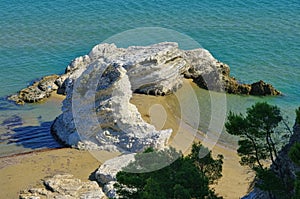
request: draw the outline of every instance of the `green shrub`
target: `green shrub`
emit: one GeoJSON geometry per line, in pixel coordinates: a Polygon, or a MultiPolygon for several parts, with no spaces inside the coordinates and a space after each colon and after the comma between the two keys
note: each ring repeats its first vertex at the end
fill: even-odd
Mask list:
{"type": "Polygon", "coordinates": [[[290,159],[297,165],[300,166],[300,143],[298,142],[296,142],[291,148],[288,155],[289,155],[290,159]]]}
{"type": "Polygon", "coordinates": [[[297,110],[296,108],[296,123],[299,124],[300,124],[300,106],[297,110]]]}
{"type": "Polygon", "coordinates": [[[205,150],[203,146],[199,143],[194,143],[192,147],[192,153],[185,157],[172,148],[159,151],[149,148],[143,153],[135,154],[135,161],[130,163],[127,167],[123,168],[123,171],[117,173],[117,182],[114,186],[121,199],[163,199],[167,198],[178,199],[188,199],[192,198],[203,199],[222,199],[222,197],[215,194],[213,189],[208,187],[223,175],[221,174],[223,161],[222,162],[223,156],[219,155],[217,159],[213,159],[209,150],[207,149],[208,154],[204,158],[200,158],[199,155],[200,149],[205,150]],[[167,160],[171,158],[174,161],[164,168],[150,172],[146,172],[158,166],[156,164],[167,160]],[[131,173],[125,171],[133,171],[133,170],[142,172],[131,173]]]}

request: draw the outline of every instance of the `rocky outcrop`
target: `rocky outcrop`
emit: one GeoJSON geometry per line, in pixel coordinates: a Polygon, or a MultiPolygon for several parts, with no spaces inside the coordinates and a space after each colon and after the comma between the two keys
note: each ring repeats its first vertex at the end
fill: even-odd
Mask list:
{"type": "MultiPolygon", "coordinates": [[[[181,87],[183,78],[191,78],[200,87],[210,90],[239,94],[276,95],[280,93],[271,86],[263,82],[251,85],[239,84],[230,74],[229,66],[218,61],[206,49],[198,49],[186,51],[180,50],[177,43],[166,42],[147,46],[134,46],[126,49],[117,47],[113,44],[100,44],[94,47],[88,55],[79,57],[72,61],[61,76],[46,77],[10,98],[17,102],[35,102],[47,97],[54,91],[67,96],[63,103],[62,114],[56,118],[51,128],[52,133],[63,143],[80,149],[119,151],[127,154],[106,162],[96,171],[96,179],[103,185],[105,193],[110,197],[117,196],[112,186],[115,182],[117,173],[130,162],[134,159],[134,153],[140,152],[149,147],[160,149],[165,148],[172,133],[171,129],[159,131],[152,125],[145,122],[135,106],[130,102],[133,92],[154,95],[167,95],[175,92],[181,87]]],[[[46,189],[31,190],[28,192],[41,195],[49,190],[60,195],[62,191],[75,198],[83,192],[74,193],[70,191],[78,191],[81,187],[80,182],[69,180],[74,184],[73,189],[69,190],[70,187],[62,188],[61,184],[67,184],[60,178],[61,182],[45,183],[46,189]]],[[[69,176],[62,177],[68,182],[69,176]]]]}
{"type": "Polygon", "coordinates": [[[102,164],[95,174],[96,179],[102,186],[103,184],[103,190],[107,197],[112,198],[118,198],[114,185],[116,182],[116,176],[118,172],[122,170],[122,168],[126,167],[131,162],[135,162],[135,157],[134,159],[135,154],[126,154],[109,160],[102,164]]]}
{"type": "MultiPolygon", "coordinates": [[[[126,49],[117,47],[113,44],[100,44],[94,47],[89,54],[75,59],[66,69],[65,74],[54,81],[58,85],[61,93],[68,93],[63,103],[63,113],[55,120],[52,130],[57,137],[66,144],[80,148],[115,150],[131,152],[140,151],[149,146],[161,148],[171,134],[170,130],[157,132],[154,127],[144,122],[134,105],[129,102],[133,92],[156,95],[164,95],[172,93],[181,87],[183,77],[192,78],[201,87],[211,90],[247,94],[264,93],[258,89],[252,92],[252,86],[238,84],[236,80],[230,76],[230,69],[227,65],[218,61],[206,49],[198,49],[186,51],[180,50],[177,43],[166,42],[147,46],[133,46],[126,49]]],[[[269,91],[271,87],[261,81],[258,87],[269,91]]],[[[275,92],[269,94],[280,94],[275,92]]]]}
{"type": "MultiPolygon", "coordinates": [[[[295,123],[292,136],[290,138],[289,143],[284,146],[281,150],[278,155],[278,159],[276,159],[275,163],[281,165],[280,170],[281,168],[281,171],[284,176],[284,180],[286,183],[294,183],[291,181],[296,179],[296,173],[300,171],[300,167],[295,164],[289,157],[288,154],[291,148],[296,142],[300,142],[300,124],[295,123]]],[[[259,189],[260,188],[254,187],[253,191],[248,194],[248,195],[243,197],[242,199],[270,199],[270,197],[268,193],[259,189]]],[[[277,175],[279,172],[278,168],[277,170],[274,165],[271,165],[271,168],[277,175]]],[[[291,184],[289,188],[293,187],[293,184],[291,184]]]]}
{"type": "Polygon", "coordinates": [[[83,182],[79,179],[75,178],[69,174],[64,174],[62,175],[56,175],[53,177],[44,180],[44,187],[32,188],[28,190],[21,191],[19,198],[22,199],[47,199],[51,198],[72,199],[105,199],[107,198],[98,184],[94,181],[83,182]]]}
{"type": "Polygon", "coordinates": [[[256,95],[260,96],[265,95],[280,95],[281,93],[275,89],[272,85],[266,83],[261,80],[260,81],[255,83],[251,84],[251,89],[249,94],[252,95],[256,95]]]}
{"type": "Polygon", "coordinates": [[[18,94],[10,96],[9,99],[10,100],[14,101],[18,104],[24,104],[25,102],[30,103],[38,102],[50,96],[52,92],[57,90],[60,86],[56,84],[56,80],[60,77],[57,75],[49,75],[51,76],[46,76],[44,77],[40,80],[33,83],[33,85],[21,90],[18,94]]]}
{"type": "Polygon", "coordinates": [[[138,110],[134,105],[129,102],[132,95],[131,83],[124,67],[124,63],[117,63],[106,60],[100,58],[91,63],[81,76],[76,72],[69,77],[69,81],[73,82],[77,81],[77,83],[70,83],[67,88],[67,97],[63,103],[63,113],[57,118],[52,126],[52,132],[62,141],[66,144],[82,149],[95,149],[113,151],[128,152],[132,153],[142,151],[146,148],[151,147],[160,149],[165,147],[172,132],[171,129],[159,131],[156,130],[154,126],[147,123],[143,120],[138,110]]]}
{"type": "Polygon", "coordinates": [[[84,71],[88,65],[99,59],[103,59],[108,63],[116,63],[120,62],[127,71],[132,87],[133,92],[155,95],[166,95],[174,92],[181,87],[182,77],[191,78],[202,88],[211,90],[220,91],[236,94],[259,95],[278,95],[282,94],[271,85],[261,81],[251,84],[241,84],[234,78],[230,76],[230,71],[229,66],[217,60],[205,49],[199,49],[184,51],[179,49],[177,43],[159,43],[151,46],[141,47],[132,46],[126,49],[118,48],[112,44],[100,44],[94,47],[91,52],[87,55],[79,57],[73,60],[67,67],[64,74],[60,76],[54,75],[44,77],[43,79],[22,90],[16,95],[8,98],[20,104],[37,102],[50,96],[51,92],[55,91],[59,94],[66,95],[68,84],[84,71]]]}
{"type": "Polygon", "coordinates": [[[257,82],[250,84],[240,84],[235,78],[228,76],[227,76],[223,79],[225,79],[225,90],[227,93],[238,94],[250,95],[261,96],[272,96],[281,95],[281,92],[280,92],[274,88],[271,84],[268,84],[261,80],[257,82]]]}
{"type": "Polygon", "coordinates": [[[95,175],[98,182],[102,184],[106,184],[111,181],[115,181],[116,179],[116,175],[122,168],[127,166],[129,163],[134,161],[135,160],[134,156],[136,155],[134,154],[127,154],[109,160],[107,161],[103,164],[100,167],[97,171],[95,175]]]}

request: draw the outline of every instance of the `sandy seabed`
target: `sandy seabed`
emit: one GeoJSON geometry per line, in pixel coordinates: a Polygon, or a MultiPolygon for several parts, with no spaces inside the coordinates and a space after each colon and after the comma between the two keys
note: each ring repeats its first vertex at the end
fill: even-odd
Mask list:
{"type": "MultiPolygon", "coordinates": [[[[111,153],[104,151],[93,153],[67,148],[61,149],[43,150],[30,153],[0,158],[0,198],[18,198],[18,193],[22,190],[41,185],[42,179],[57,174],[70,173],[83,181],[87,181],[92,178],[95,171],[102,163],[111,158],[116,157],[120,153],[111,153]]],[[[174,132],[170,140],[169,144],[185,154],[189,153],[189,148],[194,141],[201,141],[201,136],[196,139],[194,135],[190,133],[188,127],[178,125],[179,121],[178,112],[172,109],[178,103],[175,96],[160,97],[140,95],[134,95],[130,102],[136,105],[145,121],[153,124],[159,129],[163,129],[172,128],[174,132]],[[157,109],[158,105],[164,108],[163,113],[160,108],[157,109]],[[150,109],[155,105],[156,109],[150,109]],[[165,120],[163,124],[160,121],[165,120]]],[[[217,185],[212,186],[218,194],[227,199],[238,199],[245,195],[248,191],[249,186],[255,175],[246,167],[242,167],[239,163],[239,158],[235,149],[229,146],[225,146],[224,143],[217,143],[211,148],[214,157],[221,153],[224,157],[223,172],[223,177],[219,180],[217,185]]],[[[210,142],[203,142],[203,145],[210,146],[210,142]]]]}

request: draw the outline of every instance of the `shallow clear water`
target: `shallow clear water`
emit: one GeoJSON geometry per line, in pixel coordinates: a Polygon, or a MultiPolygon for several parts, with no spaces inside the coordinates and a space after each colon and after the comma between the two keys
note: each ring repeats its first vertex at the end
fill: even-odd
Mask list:
{"type": "MultiPolygon", "coordinates": [[[[272,84],[284,93],[283,97],[271,97],[265,98],[234,96],[229,95],[227,99],[227,108],[242,112],[257,100],[265,100],[280,107],[292,123],[294,116],[294,109],[300,105],[300,0],[283,0],[275,2],[265,0],[257,1],[246,0],[242,1],[237,0],[227,1],[223,0],[213,1],[205,0],[201,1],[195,0],[186,1],[146,0],[85,1],[79,0],[71,1],[55,0],[25,1],[17,0],[13,1],[3,0],[0,3],[0,64],[1,74],[0,97],[4,97],[19,90],[27,85],[33,80],[42,76],[55,73],[63,73],[64,69],[73,58],[85,54],[95,45],[118,33],[135,28],[146,27],[161,27],[171,29],[187,35],[191,37],[209,51],[218,59],[230,65],[232,74],[242,81],[248,83],[262,79],[272,84]]],[[[27,105],[19,107],[0,101],[0,118],[6,118],[19,113],[25,121],[32,117],[35,121],[39,119],[39,124],[53,120],[60,110],[52,111],[46,114],[43,118],[38,117],[46,111],[38,105],[27,105]]],[[[171,41],[176,41],[176,38],[169,37],[171,41]]],[[[1,144],[1,148],[8,145],[1,144]]],[[[131,45],[130,40],[126,45],[131,45]]],[[[145,44],[144,40],[139,44],[145,44]]],[[[53,109],[48,107],[48,111],[53,109]]]]}

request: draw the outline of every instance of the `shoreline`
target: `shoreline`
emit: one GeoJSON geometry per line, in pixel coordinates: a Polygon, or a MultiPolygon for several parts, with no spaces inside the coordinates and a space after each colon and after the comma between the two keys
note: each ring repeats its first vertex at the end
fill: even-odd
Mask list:
{"type": "MultiPolygon", "coordinates": [[[[69,173],[84,181],[90,180],[94,171],[99,168],[99,165],[108,159],[115,157],[120,154],[101,151],[97,152],[82,151],[77,149],[62,147],[63,148],[43,149],[0,157],[0,176],[2,180],[1,186],[5,192],[0,193],[0,198],[14,198],[18,196],[19,191],[41,184],[43,179],[51,175],[69,173]],[[27,170],[31,172],[23,172],[27,170]]],[[[145,121],[152,124],[159,129],[163,129],[172,128],[175,133],[172,136],[169,145],[181,151],[185,154],[189,153],[190,145],[195,141],[199,141],[205,146],[210,146],[210,143],[201,141],[201,136],[196,136],[188,132],[190,127],[186,126],[182,127],[178,127],[178,122],[180,115],[178,115],[178,110],[174,110],[174,107],[178,107],[178,101],[174,95],[161,97],[134,94],[131,101],[138,109],[145,121]],[[160,105],[160,108],[151,112],[151,108],[154,104],[156,106],[160,105]],[[162,115],[168,119],[162,125],[160,122],[162,115]],[[166,111],[161,115],[162,108],[166,111]]],[[[222,143],[216,143],[211,150],[213,155],[221,154],[224,156],[223,171],[223,177],[219,180],[217,185],[212,186],[218,194],[228,199],[241,197],[247,194],[250,182],[253,177],[247,168],[240,166],[237,154],[233,147],[227,146],[222,143]]],[[[47,100],[57,100],[60,104],[64,96],[53,95],[47,100]]],[[[185,83],[191,83],[191,81],[185,81],[185,83]]]]}
{"type": "MultiPolygon", "coordinates": [[[[239,162],[240,159],[236,151],[236,146],[233,146],[228,143],[225,143],[221,140],[215,143],[213,139],[204,139],[206,138],[198,129],[196,134],[194,136],[192,127],[188,125],[181,125],[178,127],[179,110],[174,110],[174,105],[178,105],[178,101],[174,95],[165,97],[146,96],[135,94],[130,102],[136,105],[144,120],[152,124],[157,128],[164,129],[172,128],[174,130],[168,145],[182,151],[185,156],[190,152],[191,143],[200,141],[204,146],[209,148],[212,152],[213,157],[217,157],[218,153],[224,155],[223,164],[223,169],[222,174],[223,176],[216,185],[211,185],[219,195],[224,197],[224,199],[237,199],[243,197],[248,193],[250,184],[254,178],[254,174],[253,171],[246,167],[241,166],[239,162]],[[151,113],[151,107],[156,107],[160,104],[164,109],[157,109],[158,113],[151,113]],[[161,121],[161,120],[167,119],[162,128],[161,121]],[[150,116],[159,117],[155,119],[150,116]]],[[[194,84],[192,81],[188,80],[184,84],[194,84]]]]}
{"type": "Polygon", "coordinates": [[[36,150],[23,152],[14,154],[10,154],[2,156],[0,156],[0,161],[3,158],[13,158],[15,157],[29,155],[35,153],[45,152],[55,150],[64,149],[68,147],[60,147],[58,148],[48,148],[38,149],[36,150]]]}

